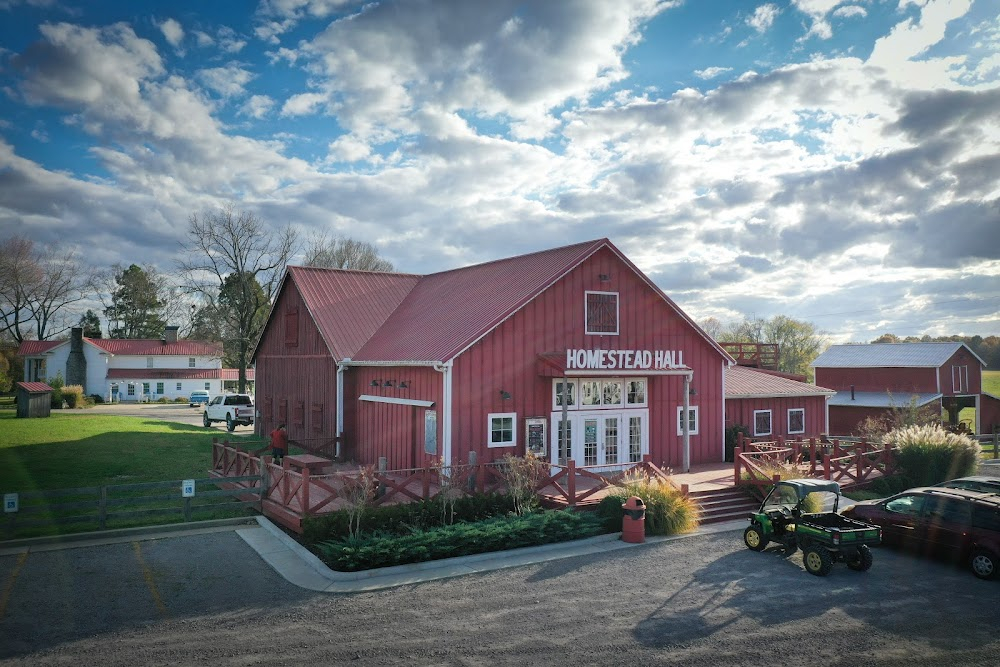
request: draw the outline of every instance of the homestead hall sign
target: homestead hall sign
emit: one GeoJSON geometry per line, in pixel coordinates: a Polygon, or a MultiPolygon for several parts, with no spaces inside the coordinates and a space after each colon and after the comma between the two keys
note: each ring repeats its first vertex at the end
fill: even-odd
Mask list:
{"type": "Polygon", "coordinates": [[[568,349],[566,355],[566,370],[656,370],[684,368],[683,355],[683,350],[602,350],[568,349]]]}

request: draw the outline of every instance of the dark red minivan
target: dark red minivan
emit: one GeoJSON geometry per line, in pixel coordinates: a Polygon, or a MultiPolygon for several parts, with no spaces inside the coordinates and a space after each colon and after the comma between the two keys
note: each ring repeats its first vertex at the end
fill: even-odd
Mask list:
{"type": "Polygon", "coordinates": [[[908,490],[884,500],[862,501],[844,509],[842,515],[882,527],[883,544],[894,545],[923,554],[943,557],[969,565],[976,576],[985,579],[995,578],[1000,564],[1000,494],[938,487],[921,487],[908,490]]]}

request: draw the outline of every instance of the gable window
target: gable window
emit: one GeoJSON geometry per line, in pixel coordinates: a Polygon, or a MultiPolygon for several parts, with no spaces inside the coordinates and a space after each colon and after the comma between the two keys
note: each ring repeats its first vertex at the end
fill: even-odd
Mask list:
{"type": "MultiPolygon", "coordinates": [[[[689,435],[698,435],[698,427],[699,423],[698,414],[699,409],[698,406],[689,406],[688,419],[688,423],[689,435]]],[[[678,406],[677,411],[677,435],[682,436],[683,434],[683,406],[678,406]]]]}
{"type": "Polygon", "coordinates": [[[150,356],[146,358],[146,367],[149,368],[153,368],[154,366],[154,358],[150,356]]]}
{"type": "Polygon", "coordinates": [[[619,305],[617,292],[596,292],[586,291],[585,295],[586,325],[586,334],[602,335],[606,334],[615,335],[619,334],[619,305]]]}
{"type": "Polygon", "coordinates": [[[953,393],[960,393],[969,391],[968,370],[968,366],[952,366],[953,393]]]}
{"type": "Polygon", "coordinates": [[[516,446],[516,413],[490,413],[488,417],[489,438],[488,447],[512,447],[516,446]]]}
{"type": "Polygon", "coordinates": [[[754,410],[754,436],[764,436],[772,434],[772,410],[754,410]]]}
{"type": "Polygon", "coordinates": [[[188,367],[191,368],[195,368],[196,366],[196,358],[194,357],[189,357],[188,360],[188,367]]]}
{"type": "Polygon", "coordinates": [[[801,434],[805,432],[804,409],[800,408],[788,410],[788,434],[801,434]]]}
{"type": "Polygon", "coordinates": [[[299,335],[298,328],[298,308],[291,308],[285,312],[285,345],[288,347],[297,347],[299,335]]]}

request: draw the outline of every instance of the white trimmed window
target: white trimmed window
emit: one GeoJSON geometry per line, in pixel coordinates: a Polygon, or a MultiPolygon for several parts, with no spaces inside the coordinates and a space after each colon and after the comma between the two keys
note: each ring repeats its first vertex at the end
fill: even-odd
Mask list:
{"type": "MultiPolygon", "coordinates": [[[[699,423],[698,413],[699,409],[698,406],[689,406],[688,420],[689,435],[697,435],[699,423]]],[[[683,436],[683,406],[678,406],[677,411],[677,436],[683,436]]]]}
{"type": "Polygon", "coordinates": [[[589,335],[619,335],[619,294],[614,292],[585,291],[585,332],[589,335]]]}
{"type": "Polygon", "coordinates": [[[156,385],[156,393],[161,395],[164,394],[164,383],[162,382],[157,382],[156,385]]]}
{"type": "Polygon", "coordinates": [[[130,396],[134,396],[135,394],[135,385],[130,383],[127,387],[127,395],[130,396]]]}
{"type": "Polygon", "coordinates": [[[754,410],[754,436],[764,436],[772,434],[772,410],[754,410]]]}
{"type": "Polygon", "coordinates": [[[177,382],[176,385],[176,391],[181,391],[182,389],[182,384],[181,382],[177,382]]]}
{"type": "Polygon", "coordinates": [[[563,398],[565,394],[566,406],[573,407],[576,403],[576,381],[567,381],[564,389],[564,383],[561,381],[556,381],[553,386],[554,388],[554,400],[553,405],[557,408],[563,407],[563,398]]]}
{"type": "Polygon", "coordinates": [[[487,446],[491,448],[498,447],[516,447],[516,413],[490,413],[488,417],[489,441],[487,446]]]}
{"type": "Polygon", "coordinates": [[[150,383],[146,382],[144,382],[143,384],[142,382],[143,393],[148,395],[150,392],[150,383]]]}
{"type": "Polygon", "coordinates": [[[788,409],[788,425],[787,434],[801,434],[805,432],[805,427],[804,408],[788,409]]]}
{"type": "Polygon", "coordinates": [[[209,391],[211,387],[211,386],[210,382],[205,382],[204,385],[204,389],[207,391],[209,391]]]}
{"type": "MultiPolygon", "coordinates": [[[[645,378],[630,380],[619,378],[608,379],[588,378],[579,378],[566,382],[566,404],[569,410],[586,410],[612,408],[635,408],[646,407],[647,403],[646,391],[648,382],[645,378]]],[[[561,393],[563,389],[563,380],[553,380],[553,411],[562,410],[563,404],[561,393]]]]}
{"type": "Polygon", "coordinates": [[[154,368],[154,357],[150,356],[146,358],[147,369],[148,368],[154,368]]]}
{"type": "Polygon", "coordinates": [[[188,360],[188,364],[189,368],[195,368],[196,366],[196,358],[194,357],[189,357],[188,360]]]}
{"type": "Polygon", "coordinates": [[[646,406],[646,382],[643,378],[638,380],[629,380],[627,383],[627,389],[626,404],[629,406],[646,406]]]}

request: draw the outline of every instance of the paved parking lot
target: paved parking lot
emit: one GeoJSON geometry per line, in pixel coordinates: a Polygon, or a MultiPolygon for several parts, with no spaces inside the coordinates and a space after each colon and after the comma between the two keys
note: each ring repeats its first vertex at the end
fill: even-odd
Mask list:
{"type": "Polygon", "coordinates": [[[346,595],[315,593],[292,586],[272,570],[232,531],[217,533],[0,556],[0,657],[36,664],[204,664],[533,665],[675,664],[712,666],[769,664],[938,666],[996,665],[1000,649],[995,607],[1000,595],[1000,582],[982,582],[958,567],[879,549],[871,572],[857,574],[839,563],[827,578],[806,574],[799,554],[786,559],[778,549],[755,554],[744,547],[738,530],[379,591],[346,595]]]}
{"type": "MultiPolygon", "coordinates": [[[[191,407],[187,404],[167,403],[163,404],[155,403],[142,404],[134,403],[118,403],[116,404],[102,404],[79,411],[90,413],[110,414],[174,422],[192,425],[203,425],[203,406],[191,407]]],[[[237,435],[252,435],[254,431],[254,426],[237,426],[233,432],[237,435]]],[[[210,428],[226,434],[226,426],[224,422],[214,423],[210,428]]]]}

